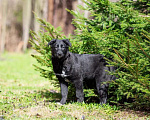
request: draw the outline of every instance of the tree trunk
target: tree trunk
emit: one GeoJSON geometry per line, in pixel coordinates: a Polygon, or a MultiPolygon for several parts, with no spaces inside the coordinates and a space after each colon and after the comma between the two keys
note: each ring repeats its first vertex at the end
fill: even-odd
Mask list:
{"type": "MultiPolygon", "coordinates": [[[[42,13],[41,13],[43,5],[42,7],[42,4],[43,0],[35,0],[35,8],[34,9],[35,13],[37,16],[38,17],[42,18],[42,13]]],[[[38,32],[40,28],[40,25],[37,21],[35,16],[34,23],[34,31],[37,32],[38,32]]]]}
{"type": "Polygon", "coordinates": [[[7,0],[2,0],[2,23],[1,21],[2,25],[1,36],[1,52],[4,52],[5,48],[5,44],[6,34],[6,25],[7,11],[7,0]]]}
{"type": "Polygon", "coordinates": [[[67,8],[71,10],[73,9],[73,5],[72,7],[73,1],[71,0],[55,0],[54,3],[54,7],[53,20],[54,20],[52,25],[55,27],[57,27],[61,26],[61,28],[62,28],[65,35],[69,35],[69,33],[72,34],[74,29],[74,26],[71,24],[73,17],[71,14],[66,11],[66,7],[67,8]]]}
{"type": "Polygon", "coordinates": [[[48,0],[48,19],[47,17],[48,21],[49,22],[51,23],[49,24],[53,24],[53,17],[54,5],[54,1],[52,0],[48,0]]]}
{"type": "Polygon", "coordinates": [[[23,48],[24,53],[25,52],[27,48],[29,36],[30,23],[31,19],[31,0],[24,0],[23,11],[23,43],[24,41],[23,48]]]}
{"type": "Polygon", "coordinates": [[[49,0],[44,0],[43,11],[43,18],[47,20],[48,18],[48,4],[49,0]]]}

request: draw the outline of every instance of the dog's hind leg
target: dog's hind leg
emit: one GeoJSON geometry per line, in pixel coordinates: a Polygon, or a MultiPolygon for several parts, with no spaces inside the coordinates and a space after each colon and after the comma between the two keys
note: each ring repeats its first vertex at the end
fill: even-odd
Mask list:
{"type": "Polygon", "coordinates": [[[75,84],[76,92],[77,102],[83,102],[84,100],[83,86],[83,82],[78,80],[77,80],[73,83],[75,84]]]}
{"type": "Polygon", "coordinates": [[[100,102],[101,106],[102,104],[106,104],[107,100],[108,92],[108,87],[107,86],[109,85],[105,84],[102,84],[104,85],[101,85],[99,90],[100,102]]]}
{"type": "Polygon", "coordinates": [[[98,79],[96,82],[96,86],[99,97],[101,106],[102,104],[106,104],[107,100],[108,90],[108,84],[107,83],[105,84],[101,83],[98,79]]]}

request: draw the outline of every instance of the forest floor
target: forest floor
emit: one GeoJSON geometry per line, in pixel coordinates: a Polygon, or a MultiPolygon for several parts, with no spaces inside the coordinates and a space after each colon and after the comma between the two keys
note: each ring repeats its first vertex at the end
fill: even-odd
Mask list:
{"type": "Polygon", "coordinates": [[[35,59],[31,57],[30,53],[26,54],[9,53],[5,53],[0,55],[0,120],[8,119],[17,120],[22,120],[47,119],[52,120],[56,119],[69,120],[77,120],[75,119],[82,120],[150,120],[150,115],[146,112],[136,111],[132,110],[120,109],[118,107],[109,105],[107,104],[102,106],[97,103],[86,103],[69,102],[64,105],[60,105],[56,104],[56,101],[59,101],[61,97],[60,92],[60,88],[54,87],[51,82],[51,81],[40,76],[40,73],[37,71],[35,71],[33,64],[37,63],[35,59]]]}

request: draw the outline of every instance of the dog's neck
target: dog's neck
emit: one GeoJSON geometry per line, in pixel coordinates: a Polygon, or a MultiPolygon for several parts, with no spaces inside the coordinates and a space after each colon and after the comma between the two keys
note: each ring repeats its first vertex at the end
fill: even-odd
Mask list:
{"type": "Polygon", "coordinates": [[[67,70],[64,70],[65,65],[67,60],[71,55],[71,53],[69,52],[66,53],[68,54],[64,55],[66,56],[61,59],[55,58],[57,57],[52,56],[52,59],[53,67],[55,74],[60,75],[58,74],[62,74],[63,70],[65,71],[67,70]]]}
{"type": "Polygon", "coordinates": [[[70,52],[67,52],[64,58],[62,58],[62,61],[64,61],[68,58],[70,57],[70,52]]]}

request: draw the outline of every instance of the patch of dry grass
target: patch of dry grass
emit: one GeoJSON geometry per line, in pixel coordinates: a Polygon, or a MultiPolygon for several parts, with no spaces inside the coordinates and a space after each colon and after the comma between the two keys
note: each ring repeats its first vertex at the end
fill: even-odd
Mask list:
{"type": "Polygon", "coordinates": [[[88,120],[126,120],[147,120],[148,118],[148,116],[144,115],[145,116],[140,116],[140,115],[133,111],[127,111],[113,110],[108,107],[109,106],[102,107],[96,104],[86,104],[70,103],[66,105],[61,106],[56,104],[57,103],[47,103],[47,105],[45,105],[42,103],[40,104],[26,108],[21,109],[17,109],[13,110],[13,114],[7,118],[17,118],[22,119],[26,118],[35,119],[39,118],[42,119],[71,119],[75,120],[76,119],[80,119],[84,118],[88,120]]]}

